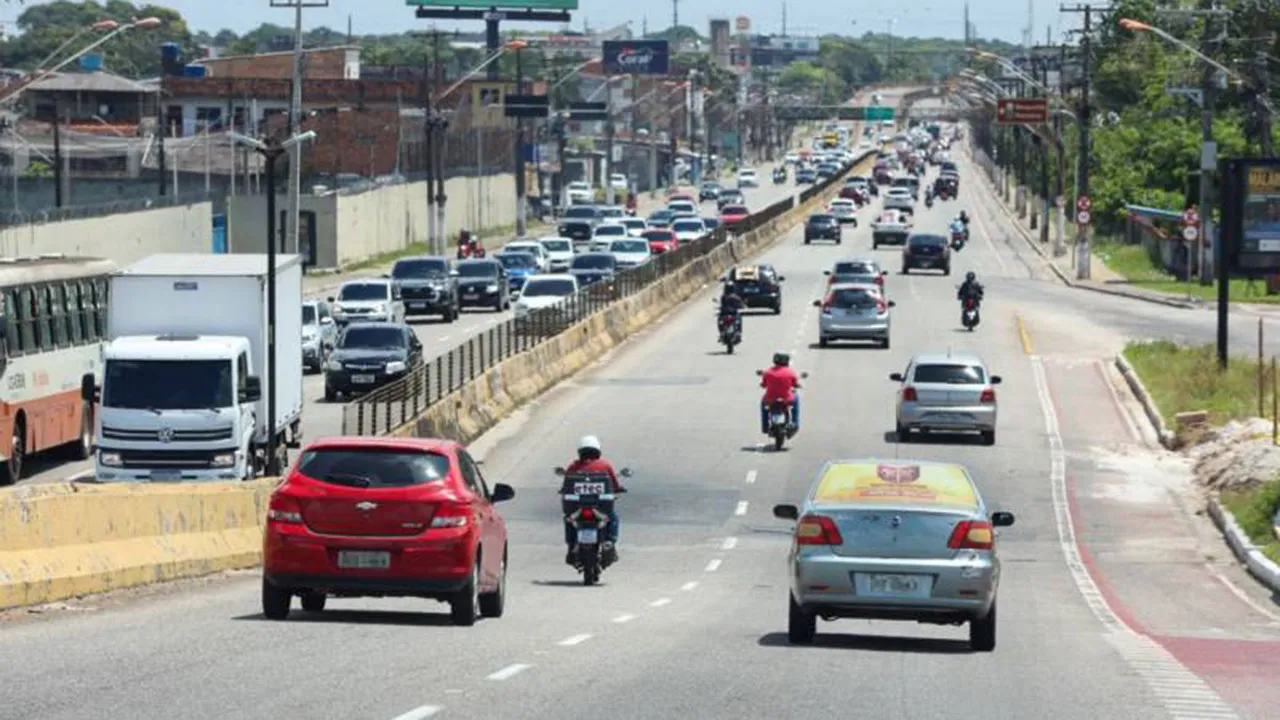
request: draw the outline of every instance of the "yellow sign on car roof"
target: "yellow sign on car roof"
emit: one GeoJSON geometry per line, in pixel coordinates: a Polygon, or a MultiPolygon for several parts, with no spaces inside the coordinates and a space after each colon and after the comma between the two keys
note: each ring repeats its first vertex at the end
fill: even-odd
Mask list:
{"type": "Polygon", "coordinates": [[[735,278],[742,280],[746,280],[755,279],[758,275],[759,271],[757,266],[742,266],[735,269],[735,278]]]}
{"type": "Polygon", "coordinates": [[[815,504],[899,504],[948,506],[975,510],[978,506],[977,494],[965,471],[959,466],[947,464],[915,464],[907,462],[850,462],[829,464],[812,499],[815,504]]]}

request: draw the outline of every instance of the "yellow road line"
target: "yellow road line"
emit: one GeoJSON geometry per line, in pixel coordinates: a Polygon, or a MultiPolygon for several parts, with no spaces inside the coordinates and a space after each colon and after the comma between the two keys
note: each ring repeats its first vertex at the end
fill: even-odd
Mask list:
{"type": "Polygon", "coordinates": [[[1015,317],[1019,337],[1025,354],[1030,355],[1033,353],[1032,343],[1023,318],[1020,314],[1016,314],[1015,317]]]}

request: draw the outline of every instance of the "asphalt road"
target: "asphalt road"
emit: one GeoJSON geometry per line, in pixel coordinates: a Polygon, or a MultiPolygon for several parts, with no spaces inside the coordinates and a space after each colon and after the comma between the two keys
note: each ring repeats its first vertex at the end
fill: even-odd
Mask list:
{"type": "Polygon", "coordinates": [[[743,347],[728,357],[717,344],[709,293],[697,298],[477,442],[488,480],[514,484],[518,498],[501,508],[512,534],[507,617],[464,629],[449,626],[443,605],[414,600],[333,600],[325,613],[279,624],[260,618],[257,573],[244,573],[126,600],[90,599],[69,610],[10,622],[0,632],[5,682],[0,684],[0,718],[261,718],[365,719],[578,717],[735,719],[870,714],[878,718],[950,718],[973,712],[997,718],[1265,717],[1276,705],[1273,667],[1277,637],[1275,605],[1219,559],[1226,551],[1187,508],[1176,462],[1146,448],[1132,412],[1098,364],[1132,328],[1201,337],[1206,330],[1195,313],[1062,288],[1045,279],[1024,242],[990,216],[974,171],[965,167],[960,200],[920,212],[918,228],[941,230],[962,203],[981,218],[952,275],[892,275],[887,288],[897,303],[892,349],[816,346],[816,308],[825,269],[839,257],[874,254],[897,273],[898,249],[870,250],[867,212],[841,245],[804,246],[796,232],[761,257],[787,275],[783,314],[746,317],[743,347]],[[994,507],[1017,513],[1017,525],[1002,532],[999,646],[993,654],[968,653],[965,629],[863,621],[821,623],[814,648],[791,648],[785,641],[789,524],[771,518],[773,503],[798,501],[824,460],[850,456],[916,457],[965,463],[994,507]],[[900,446],[892,442],[894,385],[886,378],[916,352],[976,350],[1003,376],[998,444],[991,448],[958,438],[900,446]],[[599,434],[611,459],[637,473],[622,504],[622,560],[590,589],[564,564],[554,467],[568,460],[578,435],[599,434]],[[795,366],[811,373],[803,395],[802,430],[784,453],[761,450],[755,373],[776,349],[793,350],[795,366]],[[974,333],[960,331],[954,288],[967,268],[977,271],[988,287],[983,323],[974,333]]]}

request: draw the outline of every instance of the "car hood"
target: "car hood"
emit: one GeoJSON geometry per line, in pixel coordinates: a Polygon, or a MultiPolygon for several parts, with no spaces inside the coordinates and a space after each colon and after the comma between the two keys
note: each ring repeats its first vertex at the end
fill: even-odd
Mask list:
{"type": "Polygon", "coordinates": [[[379,362],[406,361],[408,353],[406,349],[385,348],[336,348],[331,355],[331,359],[337,361],[345,363],[350,362],[379,362]]]}
{"type": "Polygon", "coordinates": [[[338,301],[335,305],[336,308],[342,310],[371,310],[384,305],[389,305],[391,301],[384,299],[383,300],[363,301],[338,301]]]}
{"type": "Polygon", "coordinates": [[[677,239],[681,241],[692,241],[697,239],[703,235],[703,232],[695,231],[682,231],[676,233],[677,239]]]}
{"type": "Polygon", "coordinates": [[[628,264],[632,265],[641,263],[645,261],[650,257],[650,253],[638,252],[619,252],[613,254],[620,264],[628,264]]]}

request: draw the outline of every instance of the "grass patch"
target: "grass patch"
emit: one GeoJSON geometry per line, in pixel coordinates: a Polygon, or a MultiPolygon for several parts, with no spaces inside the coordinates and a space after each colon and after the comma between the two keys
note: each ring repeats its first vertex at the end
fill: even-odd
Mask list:
{"type": "Polygon", "coordinates": [[[1273,523],[1276,509],[1280,507],[1280,480],[1273,480],[1249,489],[1223,491],[1219,498],[1224,507],[1233,515],[1246,535],[1274,562],[1280,563],[1280,540],[1276,536],[1273,523]]]}
{"type": "MultiPolygon", "coordinates": [[[[1123,354],[1138,374],[1171,431],[1176,427],[1174,419],[1179,412],[1208,411],[1210,425],[1219,425],[1231,420],[1258,416],[1258,362],[1252,358],[1231,356],[1225,372],[1218,370],[1215,346],[1210,344],[1192,347],[1180,346],[1169,341],[1129,342],[1123,354]]],[[[1264,411],[1269,417],[1271,406],[1272,380],[1268,366],[1263,374],[1264,411]]]]}
{"type": "MultiPolygon", "coordinates": [[[[1217,301],[1217,284],[1205,286],[1200,284],[1195,277],[1190,284],[1153,264],[1145,247],[1141,244],[1099,243],[1095,246],[1098,257],[1110,268],[1134,287],[1184,297],[1188,295],[1202,300],[1217,301]]],[[[1280,304],[1280,295],[1267,295],[1265,280],[1231,279],[1229,287],[1230,301],[1237,302],[1280,304]]]]}

